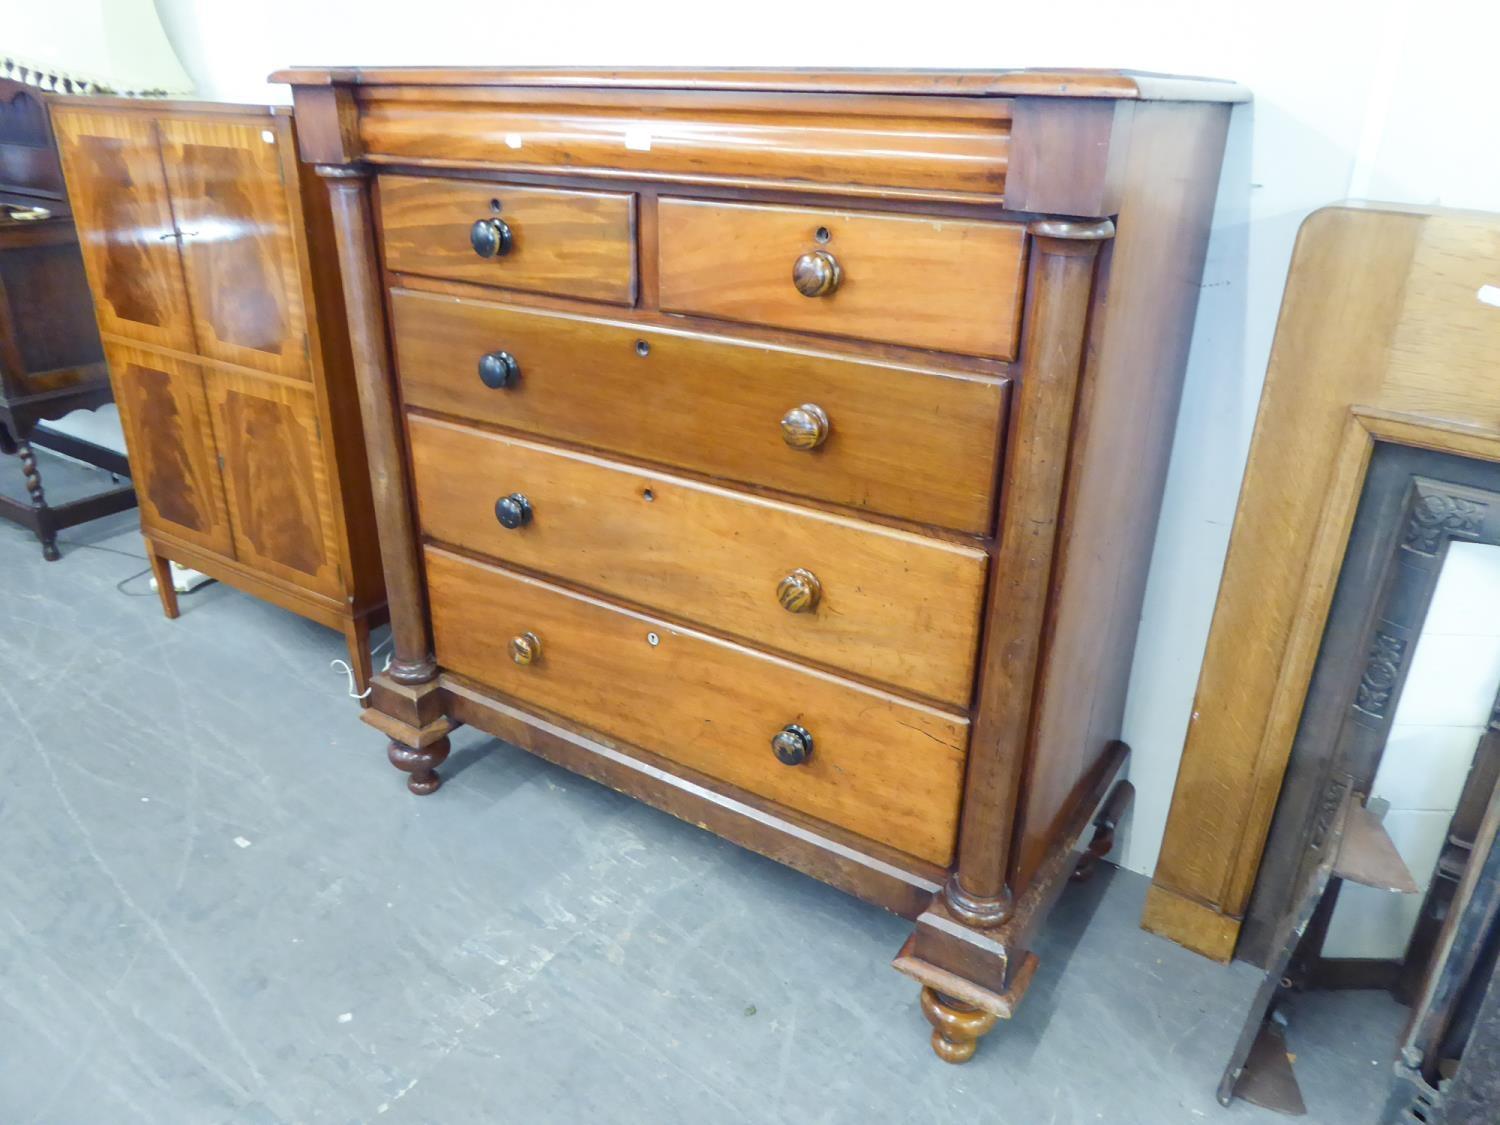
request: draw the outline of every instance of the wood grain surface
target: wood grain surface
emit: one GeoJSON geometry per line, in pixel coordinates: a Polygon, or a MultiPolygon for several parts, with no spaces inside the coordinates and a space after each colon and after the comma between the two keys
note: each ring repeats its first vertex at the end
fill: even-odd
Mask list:
{"type": "Polygon", "coordinates": [[[965,547],[529,442],[414,416],[408,425],[419,516],[424,533],[440,540],[774,649],[957,706],[967,707],[972,686],[987,558],[982,548],[965,547]],[[801,567],[815,574],[822,592],[811,612],[788,612],[778,600],[778,583],[801,567]],[[495,501],[515,491],[528,497],[534,516],[526,526],[507,530],[495,518],[495,501]]]}
{"type": "Polygon", "coordinates": [[[835,336],[849,336],[951,352],[1011,358],[1016,353],[1025,260],[1025,228],[1013,223],[955,220],[822,208],[803,208],[662,198],[658,212],[660,303],[664,310],[708,315],[835,336]],[[834,255],[842,271],[842,281],[830,296],[804,297],[792,283],[793,267],[801,255],[820,250],[834,255]]]}
{"type": "Polygon", "coordinates": [[[789,807],[933,862],[945,863],[952,854],[967,721],[598,600],[429,547],[425,553],[437,657],[442,666],[494,687],[513,699],[565,715],[572,720],[789,807]],[[773,755],[769,740],[787,723],[799,724],[813,733],[815,750],[805,765],[785,766],[773,755]],[[510,637],[527,630],[538,634],[542,658],[524,668],[511,662],[505,651],[510,637]]]}
{"type": "Polygon", "coordinates": [[[1001,430],[1009,385],[1004,379],[864,360],[725,337],[396,289],[390,301],[401,389],[406,403],[620,454],[930,524],[983,534],[993,519],[1001,430]],[[828,441],[807,453],[787,447],[779,423],[786,411],[808,402],[822,406],[832,422],[828,441]],[[477,360],[494,349],[514,355],[521,373],[514,387],[492,391],[477,378],[477,360]]]}
{"type": "Polygon", "coordinates": [[[506,184],[385,175],[377,180],[384,263],[391,270],[626,305],[635,299],[634,198],[629,194],[524,188],[506,184]],[[481,258],[470,244],[470,227],[477,219],[501,219],[511,230],[514,244],[504,256],[481,258]]]}

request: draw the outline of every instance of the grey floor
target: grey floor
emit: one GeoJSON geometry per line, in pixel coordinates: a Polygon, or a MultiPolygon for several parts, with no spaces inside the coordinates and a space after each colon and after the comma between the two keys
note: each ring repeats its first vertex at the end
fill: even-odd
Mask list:
{"type": "MultiPolygon", "coordinates": [[[[133,512],[64,533],[63,561],[47,565],[27,532],[0,522],[0,982],[0,1123],[484,1122],[1250,1122],[1282,1119],[1242,1103],[1222,1110],[1211,1093],[1257,977],[1248,967],[1219,968],[1137,928],[1146,879],[1112,869],[1067,893],[1044,938],[1040,973],[1016,1020],[991,1035],[972,1064],[952,1069],[930,1055],[913,985],[887,967],[908,924],[469,730],[458,734],[443,791],[427,800],[409,796],[328,664],[343,648],[335,634],[217,584],[183,599],[183,618],[167,623],[149,591],[133,512]]],[[[1303,997],[1291,1036],[1312,1122],[1372,1122],[1382,1102],[1401,1010],[1381,994],[1346,993],[1303,997]]],[[[47,459],[46,483],[59,499],[88,483],[86,472],[47,459]]],[[[15,461],[0,459],[0,489],[18,490],[15,461]]]]}

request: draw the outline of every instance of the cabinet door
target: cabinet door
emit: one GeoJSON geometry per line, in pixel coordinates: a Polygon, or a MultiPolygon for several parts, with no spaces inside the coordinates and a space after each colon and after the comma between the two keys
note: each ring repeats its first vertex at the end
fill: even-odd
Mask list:
{"type": "Polygon", "coordinates": [[[164,159],[200,355],[283,375],[308,377],[308,358],[299,261],[282,169],[282,138],[271,118],[251,122],[193,118],[166,118],[159,122],[164,159]]]}
{"type": "Polygon", "coordinates": [[[106,351],[144,528],[161,532],[232,558],[233,548],[216,458],[203,374],[197,365],[124,345],[106,344],[106,351]]]}
{"type": "Polygon", "coordinates": [[[155,125],[149,118],[138,114],[75,110],[60,107],[54,111],[54,125],[84,259],[103,333],[185,351],[194,351],[193,333],[155,125]]]}
{"type": "Polygon", "coordinates": [[[312,390],[289,382],[215,370],[206,374],[216,442],[220,454],[226,498],[237,558],[246,565],[313,590],[335,596],[341,595],[338,542],[312,390]]]}

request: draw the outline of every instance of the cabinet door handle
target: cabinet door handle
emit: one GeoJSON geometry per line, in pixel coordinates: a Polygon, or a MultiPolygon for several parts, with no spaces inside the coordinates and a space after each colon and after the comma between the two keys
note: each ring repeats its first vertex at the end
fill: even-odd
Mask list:
{"type": "Polygon", "coordinates": [[[841,267],[833,254],[825,250],[815,250],[803,254],[795,260],[792,273],[794,285],[803,296],[814,298],[831,295],[840,285],[842,278],[841,267]]]}
{"type": "Polygon", "coordinates": [[[793,613],[809,613],[815,611],[821,596],[821,584],[815,574],[803,568],[797,568],[781,579],[777,587],[777,597],[780,604],[787,611],[793,613]]]}
{"type": "Polygon", "coordinates": [[[531,522],[533,511],[530,501],[524,494],[517,492],[498,499],[495,505],[496,518],[505,529],[518,529],[531,522]]]}
{"type": "Polygon", "coordinates": [[[483,258],[503,257],[510,252],[513,240],[512,231],[507,223],[497,218],[485,218],[474,221],[470,230],[470,239],[471,247],[477,255],[483,258]]]}
{"type": "Polygon", "coordinates": [[[816,449],[826,441],[831,429],[831,422],[826,412],[817,404],[805,403],[786,412],[780,420],[783,441],[793,449],[806,451],[816,449]]]}
{"type": "Polygon", "coordinates": [[[517,382],[520,373],[518,361],[508,352],[500,350],[487,353],[478,360],[478,374],[483,384],[492,389],[506,389],[511,387],[517,382]]]}
{"type": "Polygon", "coordinates": [[[526,631],[512,638],[509,643],[509,650],[510,656],[514,663],[521,666],[529,666],[536,662],[540,659],[542,648],[540,639],[534,632],[526,631]]]}
{"type": "Polygon", "coordinates": [[[805,763],[813,752],[813,737],[807,729],[797,724],[787,724],[771,739],[771,746],[778,760],[787,766],[796,766],[805,763]]]}

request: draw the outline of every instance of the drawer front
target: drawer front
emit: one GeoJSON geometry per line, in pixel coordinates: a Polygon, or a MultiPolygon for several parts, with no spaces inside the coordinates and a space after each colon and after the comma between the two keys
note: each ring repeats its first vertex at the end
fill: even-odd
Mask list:
{"type": "Polygon", "coordinates": [[[1009,359],[1016,353],[1025,257],[1025,229],[1018,224],[821,209],[664,199],[659,204],[660,303],[663,309],[818,333],[902,344],[920,348],[1009,359]],[[821,295],[808,295],[820,281],[821,295]]]}
{"type": "MultiPolygon", "coordinates": [[[[539,189],[470,181],[388,175],[379,178],[380,221],[386,267],[394,271],[618,304],[635,303],[634,197],[630,194],[539,189]],[[505,237],[493,244],[494,254],[482,257],[471,240],[475,222],[502,223],[505,237]]],[[[491,227],[487,233],[494,239],[499,228],[491,227]]]]}
{"type": "Polygon", "coordinates": [[[408,404],[617,452],[633,457],[939,526],[983,534],[992,520],[1008,383],[988,377],[950,374],[731,340],[397,289],[391,303],[403,398],[408,404]],[[785,440],[780,421],[789,411],[808,403],[819,406],[829,422],[826,440],[813,449],[792,448],[785,440]],[[519,376],[498,390],[480,381],[479,358],[499,350],[514,358],[519,376]]]}
{"type": "Polygon", "coordinates": [[[443,667],[577,723],[798,811],[938,864],[948,864],[954,847],[968,725],[964,720],[541,582],[428,547],[426,565],[437,659],[443,667]],[[799,765],[782,764],[770,743],[786,724],[798,724],[812,735],[812,753],[799,765]],[[532,633],[539,651],[529,664],[516,664],[509,652],[511,638],[532,633]]]}
{"type": "Polygon", "coordinates": [[[987,561],[983,551],[442,422],[413,416],[407,423],[422,530],[437,539],[804,658],[961,707],[969,703],[987,561]],[[527,522],[508,528],[497,517],[496,503],[512,493],[526,497],[527,522]]]}

